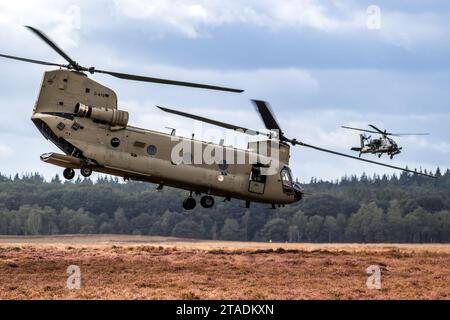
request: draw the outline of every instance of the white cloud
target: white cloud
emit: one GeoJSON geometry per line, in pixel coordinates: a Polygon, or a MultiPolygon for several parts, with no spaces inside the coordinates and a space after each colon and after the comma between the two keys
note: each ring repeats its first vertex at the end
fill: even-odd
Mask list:
{"type": "Polygon", "coordinates": [[[335,32],[344,29],[364,26],[365,21],[364,10],[357,14],[347,6],[337,5],[338,1],[328,2],[335,11],[337,10],[341,16],[333,16],[322,1],[312,0],[296,0],[274,1],[265,0],[253,1],[232,1],[228,2],[213,0],[173,0],[169,1],[161,0],[154,0],[150,2],[144,2],[137,0],[115,0],[118,14],[131,18],[145,20],[150,24],[163,25],[191,38],[207,35],[206,27],[215,27],[223,25],[240,24],[254,25],[271,29],[290,28],[311,28],[327,32],[335,32]]]}
{"type": "Polygon", "coordinates": [[[67,48],[78,46],[79,32],[81,25],[81,7],[72,3],[73,1],[64,0],[58,1],[43,0],[35,1],[27,0],[25,1],[0,1],[0,27],[2,30],[0,37],[3,43],[18,42],[17,45],[23,48],[29,43],[20,43],[15,38],[23,39],[22,35],[27,32],[23,26],[30,25],[43,30],[62,47],[67,48]]]}
{"type": "Polygon", "coordinates": [[[138,0],[90,1],[61,0],[56,2],[49,0],[0,1],[0,26],[3,31],[0,37],[3,43],[16,42],[16,46],[26,47],[17,41],[26,32],[21,25],[32,25],[44,30],[62,46],[67,49],[78,46],[80,29],[87,30],[87,26],[94,26],[98,29],[105,28],[105,25],[113,24],[117,27],[130,27],[130,18],[134,24],[133,28],[145,28],[150,35],[164,36],[168,33],[177,33],[189,38],[209,37],[212,29],[223,26],[250,26],[278,32],[292,30],[301,32],[310,29],[328,33],[359,35],[378,38],[389,43],[409,49],[418,43],[435,39],[444,39],[448,32],[448,14],[439,12],[419,13],[409,13],[385,10],[381,4],[382,24],[380,30],[370,31],[366,28],[367,15],[366,7],[352,0],[334,0],[330,1],[316,0],[249,0],[231,1],[209,0],[162,0],[142,1],[138,0]]]}
{"type": "Polygon", "coordinates": [[[450,30],[448,23],[445,23],[445,18],[447,21],[450,17],[447,13],[442,17],[435,13],[414,13],[392,12],[382,12],[382,24],[381,28],[378,32],[379,36],[386,41],[396,46],[411,50],[419,43],[423,43],[425,42],[432,43],[445,38],[450,30]]]}
{"type": "Polygon", "coordinates": [[[442,13],[408,13],[384,10],[381,5],[381,30],[368,30],[366,25],[368,17],[366,7],[351,0],[338,1],[304,0],[285,0],[281,1],[265,0],[222,1],[214,0],[154,0],[150,2],[144,2],[137,0],[115,0],[116,15],[144,21],[158,30],[161,36],[166,32],[176,32],[190,38],[195,38],[209,35],[208,31],[212,28],[225,25],[250,25],[276,31],[289,29],[294,30],[312,29],[328,33],[360,33],[364,36],[370,37],[374,36],[392,44],[409,49],[417,43],[437,38],[443,38],[448,32],[447,17],[442,13]]]}
{"type": "Polygon", "coordinates": [[[450,151],[450,143],[443,141],[434,139],[435,141],[430,140],[432,139],[414,136],[409,136],[411,137],[406,137],[401,140],[406,143],[407,143],[423,150],[424,151],[433,151],[438,154],[440,154],[443,156],[449,155],[450,151]]]}
{"type": "Polygon", "coordinates": [[[327,2],[326,6],[323,1],[303,0],[289,0],[278,2],[267,2],[268,7],[267,11],[271,13],[272,19],[279,27],[292,27],[296,28],[307,27],[327,32],[337,32],[350,29],[361,28],[365,22],[365,16],[361,15],[362,11],[358,13],[355,9],[348,6],[344,6],[340,2],[340,6],[336,6],[336,1],[327,2]],[[332,14],[333,11],[340,13],[341,17],[332,14]]]}
{"type": "Polygon", "coordinates": [[[14,150],[8,146],[1,144],[0,145],[0,158],[5,158],[9,157],[14,154],[14,150]]]}

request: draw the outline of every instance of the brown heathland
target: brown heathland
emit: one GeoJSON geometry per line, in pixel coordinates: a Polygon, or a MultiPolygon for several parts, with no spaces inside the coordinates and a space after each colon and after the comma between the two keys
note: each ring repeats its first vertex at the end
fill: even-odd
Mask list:
{"type": "Polygon", "coordinates": [[[0,237],[0,299],[7,299],[450,299],[450,245],[413,245],[305,244],[279,244],[195,241],[154,237],[126,236],[62,236],[58,237],[0,237]],[[367,278],[366,269],[371,265],[379,265],[382,271],[382,290],[368,290],[366,284],[367,278]],[[66,289],[67,270],[68,265],[78,265],[81,270],[81,290],[66,289]]]}

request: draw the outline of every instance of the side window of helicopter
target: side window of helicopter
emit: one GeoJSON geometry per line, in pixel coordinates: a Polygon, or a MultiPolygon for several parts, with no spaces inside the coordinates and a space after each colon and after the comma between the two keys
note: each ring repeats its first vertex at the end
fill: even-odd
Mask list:
{"type": "Polygon", "coordinates": [[[250,176],[250,180],[256,182],[265,183],[266,181],[267,176],[261,174],[261,168],[259,167],[253,167],[250,176]]]}
{"type": "Polygon", "coordinates": [[[151,156],[156,155],[157,151],[157,147],[154,145],[149,145],[147,148],[147,153],[151,156]]]}
{"type": "Polygon", "coordinates": [[[120,143],[120,139],[116,137],[115,137],[113,138],[112,138],[110,142],[112,147],[116,148],[119,147],[120,143]]]}

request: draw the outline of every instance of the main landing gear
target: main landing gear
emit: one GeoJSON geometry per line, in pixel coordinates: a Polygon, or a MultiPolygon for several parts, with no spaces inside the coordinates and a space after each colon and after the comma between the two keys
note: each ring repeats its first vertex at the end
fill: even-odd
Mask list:
{"type": "Polygon", "coordinates": [[[213,197],[209,195],[206,195],[201,198],[200,203],[201,204],[203,208],[210,208],[214,206],[214,202],[215,202],[213,197]]]}
{"type": "MultiPolygon", "coordinates": [[[[87,164],[83,164],[80,169],[80,172],[82,176],[87,178],[87,177],[91,176],[92,172],[93,172],[92,167],[92,166],[87,164]]],[[[75,177],[75,170],[71,168],[66,168],[63,172],[64,179],[71,180],[75,177]]]]}
{"type": "Polygon", "coordinates": [[[67,168],[63,171],[63,175],[65,179],[70,180],[74,178],[75,176],[75,171],[71,168],[67,168]]]}
{"type": "Polygon", "coordinates": [[[81,175],[85,177],[89,177],[92,173],[92,167],[89,165],[85,165],[84,163],[81,167],[80,171],[81,175]]]}
{"type": "Polygon", "coordinates": [[[196,206],[196,201],[191,195],[183,201],[183,208],[186,210],[193,210],[196,206]]]}
{"type": "MultiPolygon", "coordinates": [[[[196,201],[192,195],[192,191],[189,196],[183,201],[183,208],[186,210],[193,210],[196,206],[196,201]]],[[[203,208],[212,208],[214,205],[215,201],[213,197],[209,195],[205,195],[200,199],[200,203],[203,208]]]]}

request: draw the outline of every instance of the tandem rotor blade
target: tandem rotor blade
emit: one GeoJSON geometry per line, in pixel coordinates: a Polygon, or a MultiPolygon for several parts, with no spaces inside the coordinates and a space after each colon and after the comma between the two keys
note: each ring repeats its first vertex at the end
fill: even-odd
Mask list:
{"type": "Polygon", "coordinates": [[[204,122],[207,123],[222,127],[228,129],[235,130],[239,130],[240,133],[243,133],[251,135],[264,135],[270,137],[269,133],[260,132],[255,130],[242,127],[214,120],[188,113],[163,107],[159,106],[156,106],[163,111],[181,116],[204,122]]]}
{"type": "Polygon", "coordinates": [[[76,61],[71,58],[46,35],[42,31],[30,26],[25,26],[31,31],[39,37],[69,63],[68,65],[53,64],[35,60],[2,55],[4,57],[24,61],[48,65],[54,66],[58,66],[82,72],[88,71],[92,74],[97,73],[107,74],[122,79],[161,84],[180,86],[213,90],[238,93],[242,93],[244,90],[219,86],[195,83],[191,82],[180,81],[150,77],[103,70],[98,70],[94,67],[89,68],[79,65],[76,61]]]}
{"type": "Polygon", "coordinates": [[[93,73],[99,73],[108,74],[115,77],[122,79],[138,81],[146,82],[163,84],[180,86],[196,88],[207,89],[211,90],[224,91],[237,93],[241,93],[245,90],[240,89],[236,89],[224,87],[195,83],[171,80],[158,78],[143,76],[128,74],[103,70],[91,69],[90,72],[93,73]]]}
{"type": "Polygon", "coordinates": [[[45,42],[61,56],[69,63],[69,68],[71,67],[75,69],[76,70],[80,71],[83,69],[82,68],[77,62],[72,59],[61,49],[47,36],[41,31],[37,29],[30,26],[24,26],[34,33],[45,42]]]}
{"type": "Polygon", "coordinates": [[[267,129],[272,130],[279,130],[281,135],[282,135],[282,131],[271,110],[269,106],[265,101],[257,100],[252,100],[264,123],[267,129]]]}
{"type": "Polygon", "coordinates": [[[376,131],[369,130],[356,128],[345,126],[340,126],[343,128],[353,130],[365,132],[371,133],[375,133],[377,134],[380,132],[376,131]]]}
{"type": "Polygon", "coordinates": [[[370,160],[360,158],[342,153],[326,149],[300,142],[294,139],[295,140],[289,141],[294,145],[298,145],[314,149],[320,151],[329,153],[344,157],[374,164],[387,167],[394,169],[403,171],[408,172],[414,174],[425,176],[433,178],[437,178],[434,176],[430,175],[411,170],[404,168],[399,167],[370,160]]]}
{"type": "Polygon", "coordinates": [[[54,63],[44,61],[36,60],[31,59],[8,55],[0,54],[0,57],[16,60],[21,61],[37,64],[51,66],[63,67],[67,67],[67,65],[65,65],[54,63]]]}

